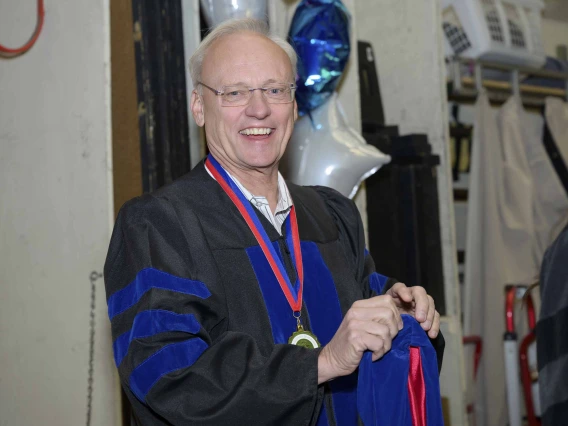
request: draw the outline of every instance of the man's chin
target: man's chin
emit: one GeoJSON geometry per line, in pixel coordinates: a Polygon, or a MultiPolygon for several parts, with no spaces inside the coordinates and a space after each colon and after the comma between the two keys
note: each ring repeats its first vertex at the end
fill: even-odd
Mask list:
{"type": "Polygon", "coordinates": [[[258,169],[263,169],[272,168],[278,165],[279,159],[280,159],[278,155],[252,155],[254,154],[246,155],[246,154],[241,156],[241,162],[247,166],[251,168],[258,169]]]}

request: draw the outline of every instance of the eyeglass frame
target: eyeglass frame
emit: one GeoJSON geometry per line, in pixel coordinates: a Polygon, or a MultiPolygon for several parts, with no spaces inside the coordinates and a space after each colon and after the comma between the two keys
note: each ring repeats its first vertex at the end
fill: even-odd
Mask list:
{"type": "MultiPolygon", "coordinates": [[[[268,103],[273,104],[283,104],[292,103],[295,99],[295,90],[297,89],[297,85],[294,83],[272,83],[275,84],[280,84],[289,85],[291,92],[291,100],[286,102],[270,102],[270,98],[266,96],[265,92],[268,88],[264,87],[254,88],[250,88],[244,85],[242,87],[246,87],[251,95],[246,103],[238,105],[220,105],[226,107],[235,106],[244,106],[249,104],[252,97],[253,91],[260,90],[262,93],[264,98],[268,103]]],[[[220,91],[209,86],[200,81],[197,81],[197,85],[201,85],[212,91],[216,96],[223,96],[227,91],[220,91]]],[[[228,86],[223,86],[223,88],[236,86],[240,85],[230,85],[228,86]]]]}

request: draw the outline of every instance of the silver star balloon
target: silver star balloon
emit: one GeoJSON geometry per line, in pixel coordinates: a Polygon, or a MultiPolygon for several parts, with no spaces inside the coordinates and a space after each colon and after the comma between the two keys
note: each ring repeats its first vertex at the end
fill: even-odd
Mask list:
{"type": "Polygon", "coordinates": [[[286,179],[301,185],[321,185],[331,187],[350,198],[354,197],[362,181],[379,170],[381,166],[390,162],[390,157],[371,145],[368,145],[360,134],[349,126],[337,98],[338,93],[334,92],[330,99],[322,105],[311,111],[311,121],[309,116],[305,116],[298,120],[284,156],[282,160],[280,169],[286,179]]]}
{"type": "Polygon", "coordinates": [[[226,20],[233,18],[243,18],[247,17],[261,20],[268,21],[267,7],[266,0],[200,0],[201,6],[206,22],[210,27],[214,27],[226,20]]]}

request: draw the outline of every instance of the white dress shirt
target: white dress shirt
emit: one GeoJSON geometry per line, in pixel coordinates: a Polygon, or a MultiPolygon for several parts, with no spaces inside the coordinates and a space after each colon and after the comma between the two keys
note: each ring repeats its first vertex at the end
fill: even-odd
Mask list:
{"type": "MultiPolygon", "coordinates": [[[[274,215],[270,208],[268,200],[262,196],[256,196],[252,194],[241,184],[239,180],[224,169],[227,174],[241,191],[247,200],[257,208],[269,221],[280,235],[282,235],[281,228],[289,213],[293,204],[293,202],[284,179],[278,171],[278,199],[274,215]]],[[[207,172],[214,180],[215,178],[206,167],[207,172]]]]}

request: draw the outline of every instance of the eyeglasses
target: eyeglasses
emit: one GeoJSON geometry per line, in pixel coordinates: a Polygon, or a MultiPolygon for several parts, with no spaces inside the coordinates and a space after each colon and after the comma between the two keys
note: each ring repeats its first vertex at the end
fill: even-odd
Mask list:
{"type": "Polygon", "coordinates": [[[292,83],[268,83],[265,87],[257,88],[252,88],[242,85],[223,86],[221,90],[217,90],[201,82],[197,83],[212,91],[216,95],[220,97],[222,106],[243,106],[249,103],[255,90],[260,90],[263,94],[267,102],[272,104],[289,103],[294,100],[296,85],[292,83]]]}

